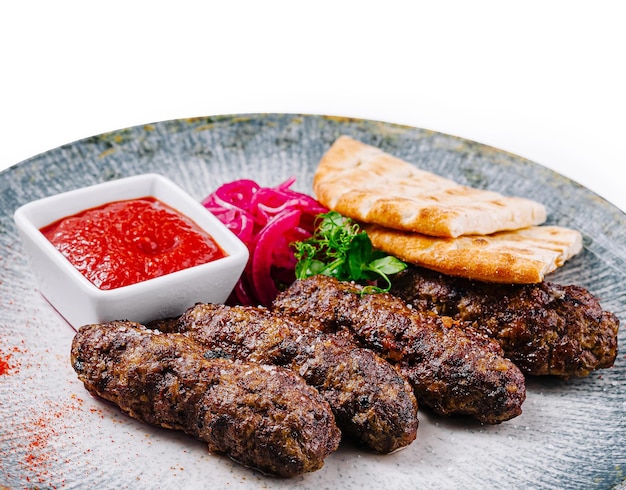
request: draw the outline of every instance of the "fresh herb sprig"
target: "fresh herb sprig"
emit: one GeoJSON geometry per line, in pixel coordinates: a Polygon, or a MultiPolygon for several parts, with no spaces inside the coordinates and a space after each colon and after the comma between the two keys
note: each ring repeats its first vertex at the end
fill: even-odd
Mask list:
{"type": "Polygon", "coordinates": [[[385,292],[390,291],[391,283],[388,276],[404,270],[407,266],[404,262],[395,257],[374,249],[368,236],[360,227],[349,218],[342,216],[339,212],[331,211],[319,215],[315,233],[309,238],[303,241],[293,243],[295,257],[298,261],[295,268],[296,278],[301,279],[320,274],[334,277],[342,281],[353,281],[365,284],[364,293],[385,292]],[[384,283],[384,288],[377,284],[381,279],[384,283]]]}

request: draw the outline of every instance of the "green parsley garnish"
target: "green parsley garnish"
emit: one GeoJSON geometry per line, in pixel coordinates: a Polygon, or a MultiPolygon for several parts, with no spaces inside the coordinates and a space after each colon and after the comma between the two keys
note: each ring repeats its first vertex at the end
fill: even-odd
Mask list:
{"type": "Polygon", "coordinates": [[[330,276],[342,281],[351,281],[366,283],[364,293],[385,292],[390,291],[391,283],[388,276],[404,270],[407,266],[404,262],[381,251],[374,250],[366,232],[361,230],[358,224],[334,211],[319,215],[315,233],[309,238],[303,241],[293,243],[295,250],[294,254],[297,261],[295,271],[297,279],[302,279],[319,274],[330,276]],[[380,280],[384,281],[385,288],[371,283],[380,280]]]}

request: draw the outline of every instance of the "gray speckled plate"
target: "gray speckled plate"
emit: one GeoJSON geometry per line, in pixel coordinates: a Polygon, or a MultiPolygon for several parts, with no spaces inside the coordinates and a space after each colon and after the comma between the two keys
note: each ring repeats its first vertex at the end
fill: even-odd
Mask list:
{"type": "MultiPolygon", "coordinates": [[[[600,297],[604,306],[626,321],[626,230],[624,214],[580,185],[522,158],[466,140],[419,129],[369,121],[303,115],[244,115],[178,120],[130,128],[82,140],[37,156],[0,173],[0,486],[72,488],[368,488],[536,488],[583,489],[616,487],[626,479],[626,358],[622,352],[613,368],[576,380],[530,379],[523,415],[498,426],[483,426],[466,419],[445,419],[421,410],[418,438],[410,447],[389,456],[375,455],[345,444],[327,459],[324,469],[288,481],[267,477],[237,465],[224,457],[207,453],[205,445],[184,435],[135,422],[112,406],[90,396],[79,383],[68,361],[72,331],[38,293],[11,218],[17,206],[44,196],[111,179],[147,172],[161,172],[200,200],[222,183],[245,177],[253,178],[263,185],[275,185],[293,175],[298,179],[294,188],[309,193],[316,162],[338,135],[347,134],[437,173],[471,185],[536,199],[548,205],[550,222],[580,229],[584,236],[585,251],[552,276],[556,282],[581,284],[600,297]]],[[[619,341],[626,342],[623,327],[619,341]]]]}

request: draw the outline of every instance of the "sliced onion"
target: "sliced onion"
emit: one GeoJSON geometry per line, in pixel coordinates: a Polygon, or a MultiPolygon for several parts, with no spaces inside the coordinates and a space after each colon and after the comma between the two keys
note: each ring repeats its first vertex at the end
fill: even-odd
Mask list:
{"type": "Polygon", "coordinates": [[[270,221],[259,234],[252,258],[252,282],[257,296],[261,304],[268,305],[272,302],[278,292],[278,290],[271,274],[271,269],[274,262],[274,253],[276,241],[283,235],[298,224],[300,219],[301,211],[297,210],[293,210],[284,212],[270,221]]]}
{"type": "Polygon", "coordinates": [[[328,210],[310,196],[290,189],[296,178],[291,178],[275,187],[261,187],[253,180],[243,179],[225,184],[201,202],[208,209],[247,245],[250,251],[250,258],[245,270],[229,299],[229,303],[251,305],[269,305],[279,291],[279,287],[286,286],[294,280],[296,260],[290,246],[292,242],[307,239],[313,232],[316,216],[328,210]]]}
{"type": "Polygon", "coordinates": [[[246,179],[241,179],[221,186],[201,203],[205,205],[205,201],[212,200],[216,203],[225,207],[235,207],[243,209],[247,209],[254,195],[261,187],[254,181],[246,179]]]}
{"type": "Polygon", "coordinates": [[[237,208],[227,209],[217,207],[213,205],[206,208],[213,214],[223,223],[241,240],[246,244],[251,241],[254,233],[254,219],[247,211],[237,208]]]}

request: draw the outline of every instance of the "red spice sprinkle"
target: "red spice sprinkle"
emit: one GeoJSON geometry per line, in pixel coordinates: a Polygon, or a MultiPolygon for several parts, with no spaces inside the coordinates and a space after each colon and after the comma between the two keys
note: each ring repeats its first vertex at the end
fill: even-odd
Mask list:
{"type": "MultiPolygon", "coordinates": [[[[47,402],[48,408],[42,412],[33,410],[27,420],[30,429],[27,436],[27,447],[28,452],[24,457],[22,464],[30,470],[36,471],[37,482],[42,484],[46,483],[53,488],[58,488],[51,485],[50,480],[55,479],[56,467],[60,460],[53,446],[48,445],[50,438],[56,438],[67,428],[63,425],[57,427],[58,421],[63,419],[69,410],[79,410],[84,401],[73,393],[71,396],[72,402],[64,402],[59,404],[54,402],[47,402]]],[[[61,478],[62,483],[65,480],[61,478]]]]}
{"type": "MultiPolygon", "coordinates": [[[[11,353],[6,354],[0,350],[0,375],[11,374],[11,371],[13,371],[19,367],[19,363],[16,362],[13,358],[13,354],[11,353]]],[[[19,352],[19,349],[15,348],[12,350],[15,352],[19,352]]]]}
{"type": "Polygon", "coordinates": [[[6,353],[0,350],[0,375],[14,374],[17,373],[20,366],[20,363],[13,357],[15,353],[24,353],[24,350],[17,347],[11,347],[9,353],[6,353]]]}
{"type": "Polygon", "coordinates": [[[10,355],[6,356],[2,355],[2,357],[0,357],[0,375],[3,375],[8,373],[10,368],[8,361],[9,360],[11,356],[10,355]]]}

